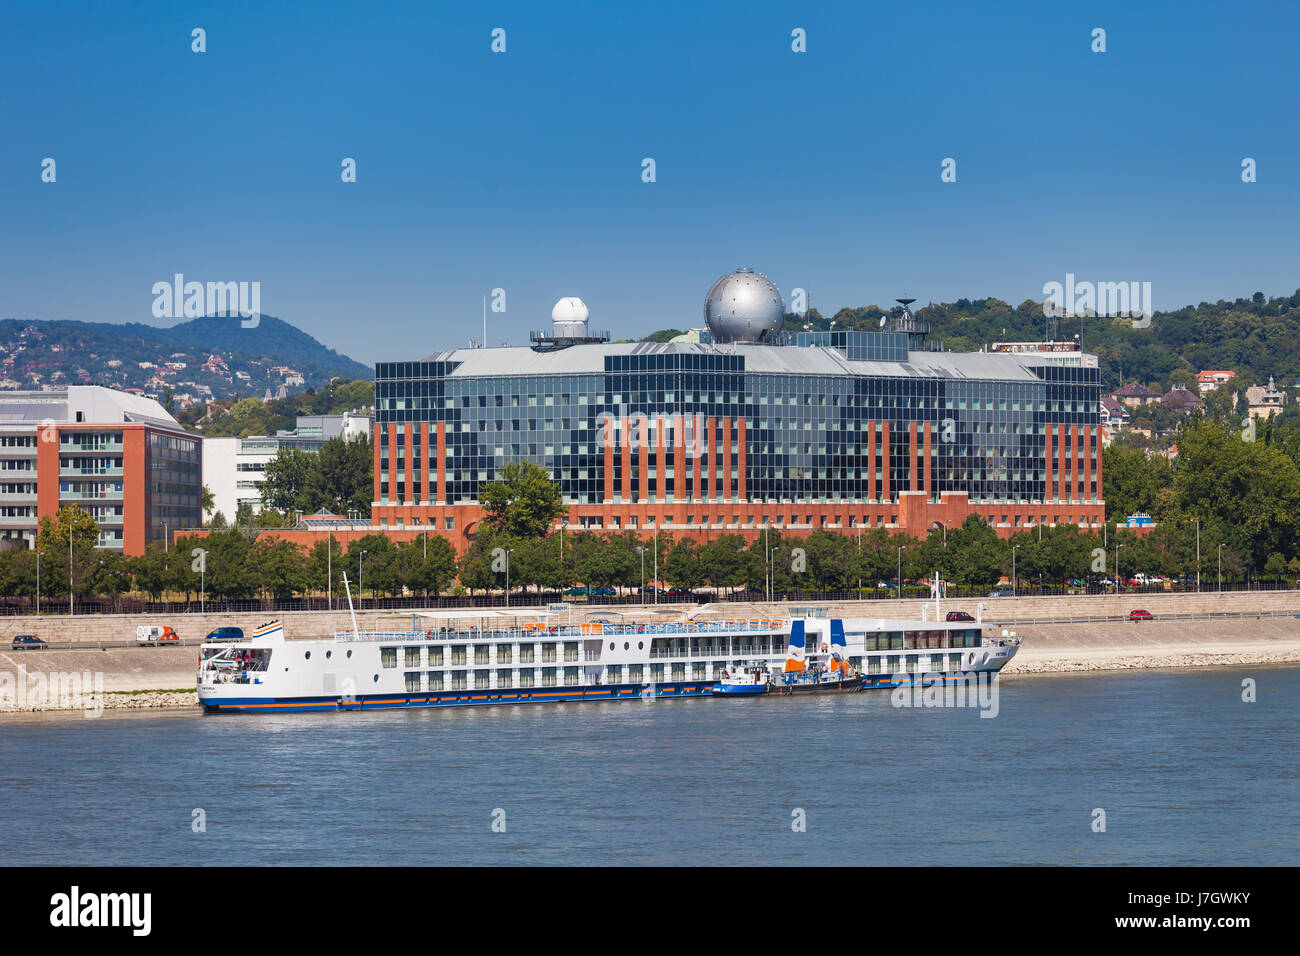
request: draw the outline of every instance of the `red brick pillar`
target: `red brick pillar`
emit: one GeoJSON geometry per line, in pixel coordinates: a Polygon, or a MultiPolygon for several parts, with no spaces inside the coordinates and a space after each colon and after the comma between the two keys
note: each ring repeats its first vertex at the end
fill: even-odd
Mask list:
{"type": "Polygon", "coordinates": [[[1045,426],[1045,469],[1044,502],[1054,500],[1053,487],[1053,426],[1049,424],[1045,426]]]}
{"type": "Polygon", "coordinates": [[[432,498],[430,485],[432,474],[434,470],[430,456],[429,435],[429,422],[420,423],[421,445],[422,479],[421,494],[419,500],[427,503],[432,498]]]}
{"type": "Polygon", "coordinates": [[[603,474],[603,499],[606,504],[612,503],[615,489],[614,466],[613,454],[615,423],[612,418],[606,417],[603,424],[601,437],[604,445],[603,452],[604,467],[603,474]]]}
{"type": "Polygon", "coordinates": [[[716,418],[710,416],[707,421],[707,460],[708,480],[707,485],[709,502],[716,500],[717,489],[716,484],[716,449],[715,438],[716,418]]]}
{"type": "Polygon", "coordinates": [[[890,424],[887,420],[882,422],[881,449],[882,465],[882,490],[881,501],[892,501],[891,484],[891,470],[890,437],[889,432],[890,424]]]}
{"type": "Polygon", "coordinates": [[[738,468],[737,474],[738,498],[742,501],[747,500],[746,468],[746,421],[745,417],[738,417],[737,422],[738,468]]]}
{"type": "Polygon", "coordinates": [[[436,433],[436,452],[437,456],[436,467],[437,484],[436,489],[436,499],[438,503],[446,503],[447,499],[446,492],[446,451],[445,422],[438,422],[436,433]]]}
{"type": "Polygon", "coordinates": [[[622,497],[625,503],[630,503],[632,499],[632,472],[631,441],[632,437],[630,424],[626,419],[617,424],[617,433],[622,443],[621,463],[622,467],[622,497]]]}
{"type": "Polygon", "coordinates": [[[406,492],[404,500],[407,504],[414,500],[413,470],[414,458],[413,424],[407,421],[403,428],[404,436],[405,464],[405,486],[406,492]]]}
{"type": "Polygon", "coordinates": [[[732,478],[731,451],[732,441],[731,420],[728,416],[722,419],[721,440],[721,447],[720,451],[723,462],[723,475],[720,498],[729,499],[732,495],[732,478]]]}
{"type": "Polygon", "coordinates": [[[931,499],[932,493],[932,438],[931,423],[927,420],[923,426],[923,467],[924,483],[923,487],[927,501],[931,499]]]}
{"type": "Polygon", "coordinates": [[[917,463],[917,450],[918,446],[917,425],[916,421],[910,421],[909,426],[909,491],[919,491],[919,477],[917,463]]]}
{"type": "Polygon", "coordinates": [[[372,449],[374,462],[373,499],[376,503],[381,500],[381,475],[383,464],[381,457],[381,445],[382,425],[375,423],[373,427],[372,449]]]}

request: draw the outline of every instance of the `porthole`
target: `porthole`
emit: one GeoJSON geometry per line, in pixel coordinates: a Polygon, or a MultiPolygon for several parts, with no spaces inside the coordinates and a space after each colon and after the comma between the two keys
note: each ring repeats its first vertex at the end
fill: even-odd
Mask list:
{"type": "Polygon", "coordinates": [[[326,659],[330,659],[332,656],[332,651],[328,650],[327,650],[325,655],[326,659]]]}
{"type": "Polygon", "coordinates": [[[638,645],[638,649],[641,650],[644,648],[644,642],[639,640],[638,645]]]}
{"type": "Polygon", "coordinates": [[[629,650],[630,646],[630,642],[625,642],[624,645],[624,649],[625,651],[629,650]]]}
{"type": "Polygon", "coordinates": [[[311,656],[311,652],[306,650],[305,655],[305,659],[309,660],[311,656]]]}
{"type": "Polygon", "coordinates": [[[614,642],[610,642],[609,648],[611,651],[615,650],[615,644],[614,642]]]}
{"type": "Polygon", "coordinates": [[[346,651],[346,657],[350,659],[352,655],[352,650],[350,649],[346,651]]]}
{"type": "Polygon", "coordinates": [[[373,677],[373,682],[378,682],[379,678],[379,674],[375,674],[373,677]]]}

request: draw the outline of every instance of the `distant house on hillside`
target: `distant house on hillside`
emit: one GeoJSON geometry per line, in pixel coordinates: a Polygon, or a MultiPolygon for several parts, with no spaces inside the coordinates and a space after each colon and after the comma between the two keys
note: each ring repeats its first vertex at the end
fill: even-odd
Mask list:
{"type": "Polygon", "coordinates": [[[1205,405],[1201,398],[1195,393],[1178,384],[1174,387],[1160,399],[1161,403],[1172,412],[1183,412],[1204,410],[1205,405]]]}
{"type": "Polygon", "coordinates": [[[1269,419],[1281,412],[1284,400],[1284,393],[1275,387],[1274,381],[1271,376],[1267,386],[1251,386],[1246,389],[1246,400],[1249,407],[1249,414],[1254,417],[1269,419]]]}
{"type": "Polygon", "coordinates": [[[1129,425],[1131,421],[1131,417],[1127,409],[1114,398],[1110,396],[1104,396],[1100,399],[1099,420],[1100,424],[1112,430],[1119,430],[1129,425]]]}
{"type": "Polygon", "coordinates": [[[1235,376],[1235,372],[1228,370],[1206,370],[1198,373],[1197,378],[1198,391],[1203,396],[1225,384],[1235,376]]]}
{"type": "Polygon", "coordinates": [[[1136,408],[1160,401],[1161,397],[1160,393],[1138,383],[1129,383],[1112,393],[1112,397],[1121,404],[1129,408],[1136,408]]]}

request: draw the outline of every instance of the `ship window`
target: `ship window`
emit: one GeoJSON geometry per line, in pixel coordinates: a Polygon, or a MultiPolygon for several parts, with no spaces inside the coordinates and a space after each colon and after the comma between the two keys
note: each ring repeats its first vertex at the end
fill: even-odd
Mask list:
{"type": "Polygon", "coordinates": [[[305,659],[309,660],[311,656],[311,652],[306,650],[305,655],[305,659]]]}
{"type": "Polygon", "coordinates": [[[379,676],[377,673],[373,675],[373,682],[378,682],[379,678],[379,676]]]}
{"type": "Polygon", "coordinates": [[[325,654],[326,658],[329,659],[332,657],[332,651],[328,650],[327,650],[325,654]]]}
{"type": "Polygon", "coordinates": [[[624,646],[624,650],[626,651],[630,649],[630,643],[625,641],[624,646]]]}
{"type": "Polygon", "coordinates": [[[352,651],[350,648],[346,653],[346,657],[350,659],[352,655],[352,651]]]}
{"type": "Polygon", "coordinates": [[[395,668],[397,665],[397,647],[381,647],[381,667],[386,668],[395,668]]]}

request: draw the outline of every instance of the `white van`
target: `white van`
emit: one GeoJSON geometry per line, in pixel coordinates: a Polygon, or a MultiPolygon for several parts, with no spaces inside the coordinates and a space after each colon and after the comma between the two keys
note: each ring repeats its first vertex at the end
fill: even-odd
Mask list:
{"type": "Polygon", "coordinates": [[[137,627],[136,637],[138,645],[155,646],[165,644],[179,644],[179,637],[177,633],[170,625],[142,625],[137,627]]]}

